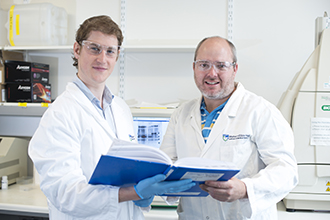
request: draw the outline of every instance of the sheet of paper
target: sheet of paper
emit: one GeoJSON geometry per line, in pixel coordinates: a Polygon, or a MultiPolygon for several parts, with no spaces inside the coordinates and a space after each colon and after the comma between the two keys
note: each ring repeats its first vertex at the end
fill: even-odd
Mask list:
{"type": "Polygon", "coordinates": [[[329,146],[330,148],[330,118],[311,118],[311,132],[310,145],[329,146]]]}

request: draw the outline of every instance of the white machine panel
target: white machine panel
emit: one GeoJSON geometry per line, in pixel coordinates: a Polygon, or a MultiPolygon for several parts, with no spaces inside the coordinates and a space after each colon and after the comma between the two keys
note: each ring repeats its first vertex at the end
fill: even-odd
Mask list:
{"type": "Polygon", "coordinates": [[[283,200],[287,210],[303,209],[312,210],[325,210],[330,211],[330,113],[330,29],[326,29],[322,32],[320,42],[301,70],[295,77],[289,87],[279,104],[279,108],[293,129],[295,141],[295,155],[297,160],[299,180],[299,184],[283,200]]]}

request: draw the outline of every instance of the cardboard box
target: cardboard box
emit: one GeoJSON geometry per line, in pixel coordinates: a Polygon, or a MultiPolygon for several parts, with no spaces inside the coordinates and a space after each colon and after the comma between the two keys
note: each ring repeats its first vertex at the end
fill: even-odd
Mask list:
{"type": "Polygon", "coordinates": [[[51,85],[49,84],[33,83],[10,83],[6,84],[6,98],[7,102],[39,102],[39,103],[43,102],[50,103],[51,101],[51,85]]]}
{"type": "Polygon", "coordinates": [[[39,83],[48,84],[49,82],[49,64],[19,61],[7,60],[5,62],[5,82],[8,83],[39,83]]]}
{"type": "Polygon", "coordinates": [[[0,84],[4,84],[5,82],[5,60],[12,60],[23,61],[24,59],[24,54],[22,52],[18,52],[10,51],[0,50],[0,84]]]}
{"type": "Polygon", "coordinates": [[[0,102],[6,102],[6,89],[4,84],[0,84],[0,102]]]}

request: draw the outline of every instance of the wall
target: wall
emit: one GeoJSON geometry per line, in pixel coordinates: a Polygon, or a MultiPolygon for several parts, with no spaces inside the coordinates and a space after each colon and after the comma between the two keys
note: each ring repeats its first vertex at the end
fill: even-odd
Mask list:
{"type": "MultiPolygon", "coordinates": [[[[324,11],[330,12],[330,0],[283,0],[273,1],[251,0],[234,0],[234,26],[233,41],[237,48],[239,68],[237,79],[243,83],[246,88],[264,97],[276,105],[282,94],[286,90],[294,75],[298,72],[314,49],[315,19],[323,15],[324,11]]],[[[170,0],[126,0],[126,44],[151,44],[155,42],[182,44],[196,45],[203,37],[213,35],[221,35],[226,37],[227,9],[227,0],[182,0],[178,1],[170,0]]],[[[196,97],[199,93],[194,84],[192,68],[193,50],[186,52],[178,52],[174,53],[157,51],[149,53],[141,52],[134,52],[126,53],[125,99],[137,99],[149,102],[175,102],[196,97]]],[[[82,21],[88,17],[99,14],[109,14],[116,22],[120,24],[120,0],[78,0],[69,0],[75,8],[72,18],[76,29],[82,21]]],[[[71,80],[76,70],[72,66],[71,54],[65,53],[51,53],[46,55],[58,57],[58,77],[56,81],[58,94],[64,91],[66,83],[71,80]]],[[[115,71],[109,79],[107,83],[116,95],[119,89],[118,63],[115,71]]],[[[46,56],[41,53],[33,53],[34,56],[46,56]]],[[[4,0],[0,0],[3,4],[4,0]]]]}
{"type": "MultiPolygon", "coordinates": [[[[246,88],[264,97],[276,105],[282,94],[287,88],[295,74],[299,71],[314,49],[315,19],[323,15],[324,11],[330,12],[330,1],[324,0],[305,0],[301,1],[295,0],[288,1],[282,0],[272,2],[259,0],[234,0],[234,36],[233,40],[238,50],[239,71],[237,75],[237,80],[242,82],[246,88]]],[[[147,100],[153,101],[162,100],[167,102],[190,98],[199,94],[192,79],[192,65],[193,53],[161,54],[157,53],[147,54],[129,54],[127,63],[126,94],[127,99],[133,98],[137,94],[147,100]],[[161,87],[164,92],[160,94],[152,92],[161,87]],[[163,59],[162,65],[155,65],[157,59],[163,59]],[[143,86],[138,86],[135,82],[140,82],[143,86]],[[181,86],[175,86],[174,82],[181,86]]],[[[134,25],[136,30],[139,26],[144,34],[136,32],[140,38],[147,38],[151,36],[161,38],[160,34],[165,38],[178,38],[182,35],[193,41],[197,38],[202,39],[203,35],[219,35],[226,36],[226,30],[223,24],[227,22],[225,17],[218,16],[222,13],[226,13],[227,1],[193,1],[185,2],[185,7],[178,6],[181,10],[181,15],[176,9],[173,13],[177,18],[177,25],[174,24],[170,7],[158,7],[151,5],[159,11],[154,11],[150,8],[150,4],[143,4],[144,10],[130,10],[128,2],[127,19],[127,38],[133,38],[129,27],[134,25]],[[148,24],[135,21],[144,20],[140,16],[146,17],[147,10],[152,11],[148,24]],[[187,25],[186,16],[190,16],[192,25],[187,25]],[[161,19],[156,14],[169,15],[161,19]],[[160,21],[158,26],[153,23],[160,21]],[[129,20],[134,18],[134,22],[129,20]]],[[[173,1],[167,1],[170,5],[173,1]]],[[[142,9],[136,5],[135,8],[142,9]]],[[[138,1],[143,3],[147,1],[138,1]]]]}
{"type": "Polygon", "coordinates": [[[296,73],[300,70],[314,49],[315,21],[316,17],[322,17],[325,11],[330,12],[330,1],[326,0],[305,0],[301,1],[297,0],[286,1],[284,0],[268,2],[269,1],[253,0],[248,1],[240,0],[235,0],[234,30],[235,42],[238,48],[240,68],[237,79],[243,82],[247,88],[263,96],[267,99],[276,104],[296,73]]]}

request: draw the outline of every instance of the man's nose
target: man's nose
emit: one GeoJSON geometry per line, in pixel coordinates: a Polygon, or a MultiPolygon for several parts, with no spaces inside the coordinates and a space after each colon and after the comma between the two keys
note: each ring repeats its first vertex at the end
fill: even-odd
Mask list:
{"type": "Polygon", "coordinates": [[[214,64],[212,64],[208,74],[211,75],[217,75],[218,71],[214,64]]]}
{"type": "Polygon", "coordinates": [[[106,51],[104,50],[102,50],[98,55],[97,59],[101,62],[104,62],[106,60],[107,56],[106,51]]]}

